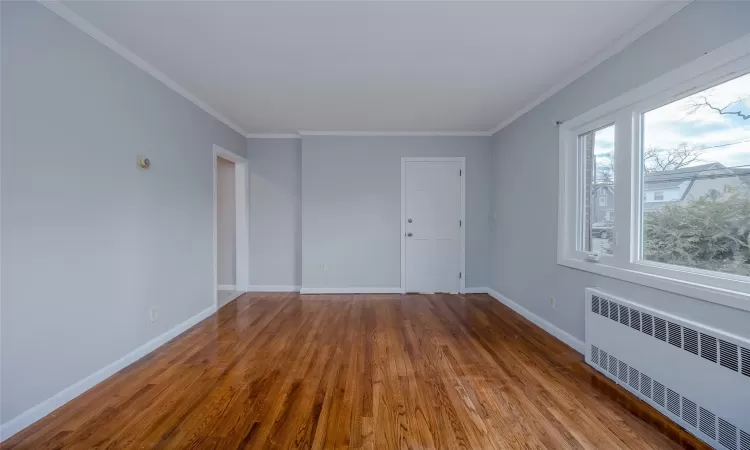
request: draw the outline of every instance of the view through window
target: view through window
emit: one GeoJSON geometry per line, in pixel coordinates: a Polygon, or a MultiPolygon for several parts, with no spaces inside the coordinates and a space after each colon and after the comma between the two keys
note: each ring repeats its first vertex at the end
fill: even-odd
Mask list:
{"type": "Polygon", "coordinates": [[[643,134],[642,168],[642,256],[644,260],[733,274],[750,276],[750,73],[642,114],[643,134]]]}
{"type": "Polygon", "coordinates": [[[584,134],[579,137],[579,143],[585,162],[586,189],[584,195],[584,223],[583,250],[608,255],[612,255],[612,248],[614,225],[614,140],[615,126],[611,125],[584,134]]]}

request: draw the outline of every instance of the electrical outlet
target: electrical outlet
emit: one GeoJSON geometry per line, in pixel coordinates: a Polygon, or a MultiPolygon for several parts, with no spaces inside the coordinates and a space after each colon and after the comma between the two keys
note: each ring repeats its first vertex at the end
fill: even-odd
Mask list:
{"type": "Polygon", "coordinates": [[[556,299],[554,296],[550,296],[549,298],[550,306],[552,309],[556,309],[556,299]]]}
{"type": "Polygon", "coordinates": [[[159,311],[157,307],[152,307],[149,311],[149,315],[151,323],[155,322],[158,319],[159,311]]]}

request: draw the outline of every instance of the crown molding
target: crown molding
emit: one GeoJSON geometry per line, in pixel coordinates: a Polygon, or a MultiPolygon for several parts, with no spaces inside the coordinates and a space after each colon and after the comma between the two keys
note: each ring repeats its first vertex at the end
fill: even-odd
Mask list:
{"type": "Polygon", "coordinates": [[[58,0],[36,0],[41,4],[69,23],[93,38],[153,77],[235,131],[247,138],[272,139],[296,139],[306,136],[390,137],[428,137],[443,136],[484,137],[491,136],[512,123],[520,117],[552,96],[609,58],[618,53],[642,36],[674,15],[694,0],[670,1],[659,10],[618,38],[579,67],[567,77],[533,101],[526,105],[496,127],[486,131],[316,131],[302,130],[297,133],[249,133],[188,91],[163,73],[73,11],[58,0]]]}
{"type": "Polygon", "coordinates": [[[300,135],[296,133],[248,133],[244,136],[248,139],[301,139],[300,135]]]}
{"type": "Polygon", "coordinates": [[[432,137],[439,136],[448,137],[453,136],[472,137],[487,137],[492,135],[488,132],[482,131],[312,131],[303,130],[299,131],[299,136],[331,136],[364,137],[432,137]]]}
{"type": "Polygon", "coordinates": [[[82,31],[125,59],[161,82],[167,87],[185,98],[221,122],[245,137],[247,132],[191,93],[143,59],[83,18],[58,0],[36,0],[41,4],[56,14],[64,20],[82,31]]]}
{"type": "Polygon", "coordinates": [[[671,17],[692,2],[694,0],[681,0],[679,1],[670,1],[659,10],[615,40],[605,48],[597,53],[560,82],[533,101],[526,105],[496,127],[486,132],[491,136],[512,123],[523,115],[584,75],[606,60],[618,53],[647,33],[671,17]]]}

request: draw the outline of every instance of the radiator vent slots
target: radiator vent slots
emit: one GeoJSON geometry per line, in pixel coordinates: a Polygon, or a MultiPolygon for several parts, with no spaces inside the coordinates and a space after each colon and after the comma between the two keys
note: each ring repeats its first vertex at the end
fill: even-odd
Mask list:
{"type": "Polygon", "coordinates": [[[709,438],[717,441],[725,448],[731,450],[750,450],[750,433],[740,429],[735,425],[720,417],[670,388],[659,382],[654,380],[649,376],[596,346],[591,345],[592,362],[593,354],[597,355],[599,367],[610,372],[616,380],[622,381],[621,385],[630,388],[632,392],[660,406],[666,414],[674,416],[709,438]]]}
{"type": "Polygon", "coordinates": [[[654,381],[653,392],[654,390],[654,396],[653,398],[656,403],[663,407],[665,406],[665,387],[661,383],[654,381]]]}
{"type": "Polygon", "coordinates": [[[640,331],[641,327],[641,321],[640,312],[634,309],[630,309],[630,324],[631,328],[636,329],[634,330],[640,331]]]}
{"type": "Polygon", "coordinates": [[[682,397],[682,417],[684,420],[695,428],[697,428],[697,405],[693,402],[685,397],[682,397]]]}
{"type": "Polygon", "coordinates": [[[705,434],[711,438],[715,440],[716,438],[716,418],[714,414],[700,406],[700,430],[705,434]]]}
{"type": "Polygon", "coordinates": [[[680,395],[670,389],[667,389],[667,409],[675,415],[679,417],[680,415],[680,395]]]}
{"type": "Polygon", "coordinates": [[[623,305],[619,305],[619,311],[620,323],[627,326],[629,325],[629,320],[628,309],[627,307],[623,305]]]}
{"type": "Polygon", "coordinates": [[[654,336],[658,339],[666,342],[666,335],[667,337],[666,328],[666,320],[659,318],[655,318],[655,332],[654,336]]]}
{"type": "Polygon", "coordinates": [[[718,439],[721,444],[725,447],[731,450],[737,450],[737,428],[733,425],[720,418],[719,419],[719,435],[718,439]]]}
{"type": "Polygon", "coordinates": [[[599,350],[596,346],[592,346],[592,351],[591,358],[593,363],[598,365],[599,363],[599,350]]]}
{"type": "Polygon", "coordinates": [[[706,359],[712,362],[717,363],[717,340],[715,337],[701,333],[701,356],[706,359]]]}
{"type": "MultiPolygon", "coordinates": [[[[592,312],[634,329],[693,354],[720,365],[726,368],[750,377],[750,349],[727,342],[705,333],[700,333],[695,330],[637,310],[598,296],[592,296],[592,312]]],[[[613,374],[617,375],[616,370],[613,374]]]]}
{"type": "Polygon", "coordinates": [[[650,377],[645,374],[641,373],[641,393],[648,398],[651,398],[651,385],[652,381],[650,377]]]}
{"type": "Polygon", "coordinates": [[[683,347],[682,346],[681,331],[681,326],[672,322],[668,322],[669,338],[669,343],[679,348],[683,347]]]}
{"type": "Polygon", "coordinates": [[[587,288],[586,331],[586,362],[619,386],[648,404],[712,447],[721,450],[750,450],[750,339],[744,331],[737,335],[703,323],[698,319],[689,319],[641,305],[628,299],[611,296],[595,288],[587,288]]]}
{"type": "Polygon", "coordinates": [[[629,373],[629,383],[631,387],[637,391],[638,389],[639,391],[640,372],[634,368],[630,366],[629,373]]]}
{"type": "Polygon", "coordinates": [[[652,316],[648,314],[644,313],[642,313],[642,329],[641,331],[646,334],[652,336],[653,334],[652,316]]]}
{"type": "Polygon", "coordinates": [[[684,349],[689,352],[698,355],[699,353],[698,335],[697,331],[696,331],[686,327],[683,328],[684,338],[684,349]]]}
{"type": "Polygon", "coordinates": [[[627,382],[628,376],[628,366],[623,361],[619,361],[619,379],[624,382],[627,382]]]}
{"type": "Polygon", "coordinates": [[[619,321],[619,311],[618,304],[614,303],[615,302],[610,302],[610,313],[609,318],[615,321],[619,321]]]}
{"type": "Polygon", "coordinates": [[[734,371],[738,371],[738,346],[734,344],[721,340],[719,340],[720,346],[720,364],[724,367],[728,368],[734,371]]]}

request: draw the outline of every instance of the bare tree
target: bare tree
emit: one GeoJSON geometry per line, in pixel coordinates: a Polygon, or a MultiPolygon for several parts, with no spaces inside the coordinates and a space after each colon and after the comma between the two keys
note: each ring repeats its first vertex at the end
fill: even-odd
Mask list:
{"type": "Polygon", "coordinates": [[[750,112],[745,112],[740,109],[739,106],[743,105],[746,100],[750,99],[750,96],[739,98],[732,102],[721,108],[714,106],[706,96],[701,96],[695,98],[688,106],[688,114],[692,114],[702,108],[708,108],[722,115],[735,115],[744,120],[750,120],[750,112]],[[736,105],[735,108],[731,106],[736,105]]]}
{"type": "Polygon", "coordinates": [[[597,183],[603,184],[607,184],[611,185],[614,184],[614,170],[612,162],[608,162],[601,167],[597,172],[597,183]]]}
{"type": "Polygon", "coordinates": [[[656,148],[652,147],[644,151],[644,168],[647,174],[675,170],[689,165],[696,162],[701,162],[701,158],[705,152],[705,148],[698,146],[692,146],[682,142],[677,148],[668,149],[656,148]]]}

